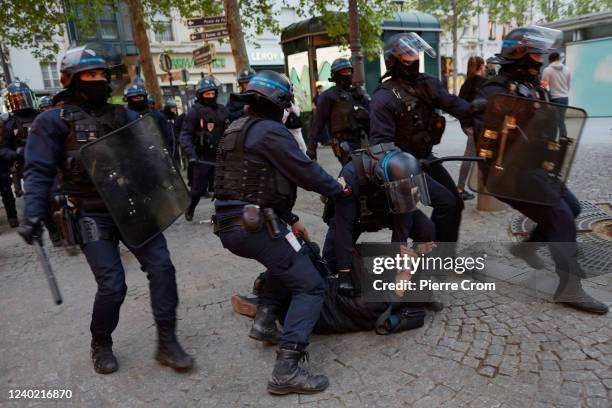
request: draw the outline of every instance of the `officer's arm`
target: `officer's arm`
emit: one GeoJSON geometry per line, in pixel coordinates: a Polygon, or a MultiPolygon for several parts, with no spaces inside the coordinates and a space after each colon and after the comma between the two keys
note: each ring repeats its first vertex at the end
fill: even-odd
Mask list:
{"type": "Polygon", "coordinates": [[[379,89],[374,95],[370,103],[370,132],[369,141],[371,145],[375,144],[391,142],[393,141],[396,129],[395,120],[395,112],[400,110],[399,102],[390,90],[383,89],[379,89]]]}
{"type": "Polygon", "coordinates": [[[346,197],[338,197],[335,201],[335,212],[333,220],[334,224],[334,244],[336,255],[336,266],[338,270],[352,269],[353,231],[357,217],[359,194],[359,184],[351,161],[341,172],[341,176],[345,178],[347,184],[353,190],[353,195],[346,197]]]}
{"type": "Polygon", "coordinates": [[[195,147],[192,141],[192,136],[196,131],[196,130],[199,125],[199,117],[197,109],[194,107],[192,107],[187,114],[184,119],[182,123],[182,127],[179,140],[181,145],[184,149],[188,156],[189,160],[197,160],[197,156],[195,147]]]}
{"type": "Polygon", "coordinates": [[[331,113],[332,101],[328,94],[322,94],[318,99],[316,108],[313,119],[312,126],[309,133],[308,152],[312,152],[316,156],[317,144],[319,142],[321,134],[325,125],[328,120],[331,113]]]}
{"type": "Polygon", "coordinates": [[[13,162],[18,158],[18,154],[12,147],[13,133],[12,126],[10,126],[10,123],[0,123],[0,159],[9,163],[13,162]]]}
{"type": "Polygon", "coordinates": [[[458,96],[450,94],[438,79],[431,78],[431,85],[433,88],[433,101],[434,107],[442,110],[450,114],[463,122],[463,121],[471,118],[473,114],[471,104],[458,96]]]}
{"type": "Polygon", "coordinates": [[[69,131],[68,127],[59,116],[60,109],[54,109],[40,114],[34,121],[27,140],[25,151],[25,213],[27,218],[42,218],[46,216],[48,209],[50,191],[53,185],[55,177],[63,156],[63,143],[69,131]]]}
{"type": "Polygon", "coordinates": [[[286,177],[300,187],[309,191],[314,191],[328,197],[334,197],[343,193],[343,189],[336,179],[331,176],[318,164],[303,154],[296,141],[288,130],[285,128],[266,132],[259,145],[259,149],[274,166],[286,177]]]}

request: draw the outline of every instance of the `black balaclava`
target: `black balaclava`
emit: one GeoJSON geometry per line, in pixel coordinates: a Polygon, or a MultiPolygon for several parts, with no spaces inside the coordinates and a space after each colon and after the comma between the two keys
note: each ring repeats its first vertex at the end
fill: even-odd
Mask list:
{"type": "Polygon", "coordinates": [[[501,71],[517,81],[523,83],[529,83],[533,85],[539,85],[540,81],[540,71],[542,63],[535,61],[529,57],[526,57],[511,64],[503,66],[501,71]]]}
{"type": "Polygon", "coordinates": [[[83,102],[85,106],[94,110],[100,108],[106,104],[110,91],[110,86],[106,80],[84,81],[78,78],[73,82],[75,97],[83,102]]]}
{"type": "Polygon", "coordinates": [[[343,89],[348,89],[351,87],[352,81],[352,74],[347,75],[337,74],[335,74],[333,79],[338,87],[342,88],[343,89]]]}
{"type": "Polygon", "coordinates": [[[405,63],[400,62],[402,61],[397,61],[394,65],[393,76],[397,76],[398,78],[403,79],[409,81],[413,81],[418,77],[419,73],[419,60],[414,60],[416,61],[412,61],[405,63]]]}
{"type": "Polygon", "coordinates": [[[251,113],[255,116],[260,117],[266,119],[270,119],[282,123],[284,111],[283,109],[266,99],[258,95],[254,95],[251,100],[248,101],[249,111],[251,113]]]}
{"type": "Polygon", "coordinates": [[[198,101],[202,104],[207,105],[216,105],[217,97],[217,93],[214,94],[216,95],[212,98],[207,98],[203,97],[204,92],[202,92],[197,95],[197,97],[198,101]]]}
{"type": "Polygon", "coordinates": [[[171,109],[174,109],[168,106],[165,106],[163,110],[163,112],[168,119],[173,119],[178,115],[171,109]]]}
{"type": "Polygon", "coordinates": [[[149,106],[148,101],[146,96],[141,100],[137,101],[132,98],[127,98],[128,100],[128,108],[135,111],[140,113],[144,112],[149,109],[149,106]]]}

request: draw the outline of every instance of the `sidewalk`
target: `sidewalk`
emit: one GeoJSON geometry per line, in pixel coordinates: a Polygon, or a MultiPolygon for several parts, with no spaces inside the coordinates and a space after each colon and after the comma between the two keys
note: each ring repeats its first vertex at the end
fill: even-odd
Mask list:
{"type": "MultiPolygon", "coordinates": [[[[329,375],[331,386],[325,393],[309,396],[272,397],[264,390],[275,359],[275,350],[247,338],[251,320],[234,314],[228,299],[234,292],[247,293],[262,267],[251,261],[235,257],[223,248],[208,223],[213,207],[204,200],[196,211],[194,224],[179,220],[165,233],[176,268],[181,300],[179,334],[185,348],[196,356],[198,369],[189,374],[179,374],[157,365],[153,358],[156,335],[150,311],[147,282],[134,257],[123,249],[128,292],[114,340],[121,370],[110,376],[94,374],[89,356],[89,322],[95,283],[82,255],[70,257],[61,249],[48,249],[66,303],[58,307],[53,305],[47,285],[31,248],[23,245],[14,230],[7,229],[4,219],[0,219],[0,308],[2,315],[0,342],[0,406],[151,407],[450,407],[609,407],[612,396],[612,315],[593,316],[535,299],[501,284],[497,291],[470,295],[459,292],[449,297],[449,306],[435,315],[430,313],[423,328],[397,335],[377,336],[372,332],[312,337],[310,366],[329,375]],[[73,399],[58,401],[8,401],[8,389],[71,389],[73,399]]],[[[599,137],[581,143],[569,185],[581,199],[612,201],[612,144],[599,137]]],[[[461,243],[512,241],[508,226],[515,212],[478,213],[474,200],[466,203],[461,233],[461,243]]],[[[300,190],[297,211],[315,240],[322,243],[326,232],[320,217],[322,205],[317,195],[300,190]]],[[[462,153],[465,138],[450,123],[439,155],[462,153]]],[[[334,175],[340,170],[328,147],[319,152],[322,164],[334,175]]],[[[518,261],[499,266],[518,276],[529,268],[518,261]]],[[[386,231],[362,237],[368,241],[387,241],[390,234],[386,231]]],[[[456,178],[459,165],[449,164],[449,168],[456,178]]]]}

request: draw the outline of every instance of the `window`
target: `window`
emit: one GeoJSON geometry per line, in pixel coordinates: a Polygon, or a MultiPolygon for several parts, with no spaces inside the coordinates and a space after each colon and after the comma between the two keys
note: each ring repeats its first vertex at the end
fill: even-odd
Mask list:
{"type": "Polygon", "coordinates": [[[172,23],[170,19],[166,17],[162,17],[154,20],[155,38],[156,42],[165,42],[174,41],[174,37],[172,29],[172,23]]]}
{"type": "Polygon", "coordinates": [[[60,88],[59,76],[57,68],[57,64],[54,62],[49,63],[40,63],[44,85],[45,89],[52,88],[60,88]]]}
{"type": "Polygon", "coordinates": [[[488,39],[492,41],[496,39],[496,29],[497,31],[496,23],[492,21],[489,21],[488,24],[488,39]]]}
{"type": "Polygon", "coordinates": [[[117,21],[115,13],[111,5],[104,7],[104,12],[100,16],[99,20],[100,28],[100,34],[102,39],[108,40],[119,39],[118,32],[117,21]]]}

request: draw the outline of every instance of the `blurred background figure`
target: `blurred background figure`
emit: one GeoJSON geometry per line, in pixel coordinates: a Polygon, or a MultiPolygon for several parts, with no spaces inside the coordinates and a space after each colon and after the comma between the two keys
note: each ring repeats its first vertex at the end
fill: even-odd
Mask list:
{"type": "MultiPolygon", "coordinates": [[[[461,87],[459,96],[469,102],[474,100],[481,86],[486,82],[485,71],[485,61],[479,56],[473,56],[469,58],[467,68],[467,79],[461,87]]],[[[471,163],[469,162],[462,162],[457,185],[457,189],[463,200],[472,200],[475,196],[469,192],[464,190],[471,163]]],[[[475,156],[475,142],[471,133],[466,130],[467,140],[464,156],[475,156]]]]}

